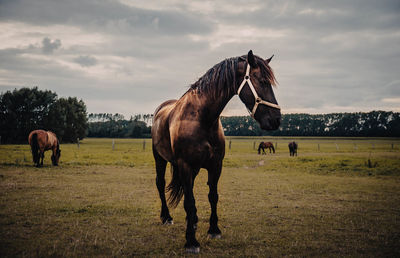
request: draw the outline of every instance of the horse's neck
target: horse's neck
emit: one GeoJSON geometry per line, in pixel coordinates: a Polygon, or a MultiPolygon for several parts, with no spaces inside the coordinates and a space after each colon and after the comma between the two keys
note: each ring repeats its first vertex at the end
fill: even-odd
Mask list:
{"type": "Polygon", "coordinates": [[[193,98],[198,99],[191,103],[197,103],[197,107],[199,114],[201,120],[209,124],[214,124],[218,120],[220,115],[227,104],[233,96],[228,94],[222,94],[218,96],[218,94],[198,94],[193,92],[193,98]]]}

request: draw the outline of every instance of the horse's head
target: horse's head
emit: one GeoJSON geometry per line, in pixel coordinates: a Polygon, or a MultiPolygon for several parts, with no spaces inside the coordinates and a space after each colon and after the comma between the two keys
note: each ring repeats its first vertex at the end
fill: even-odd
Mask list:
{"type": "Polygon", "coordinates": [[[54,166],[58,166],[59,160],[61,155],[61,151],[58,147],[54,155],[52,155],[51,160],[52,158],[52,162],[54,166]]]}
{"type": "Polygon", "coordinates": [[[239,64],[239,73],[243,80],[239,80],[240,84],[237,93],[252,115],[264,130],[274,130],[278,128],[280,124],[281,116],[280,108],[277,103],[272,87],[276,82],[272,69],[268,66],[272,58],[264,60],[261,58],[253,55],[252,51],[250,50],[247,56],[246,61],[239,64]]]}

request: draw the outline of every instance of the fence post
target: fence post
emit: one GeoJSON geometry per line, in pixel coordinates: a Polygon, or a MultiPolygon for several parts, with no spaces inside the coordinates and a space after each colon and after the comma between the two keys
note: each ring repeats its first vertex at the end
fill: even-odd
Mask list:
{"type": "Polygon", "coordinates": [[[144,138],[143,143],[143,151],[145,151],[145,147],[146,143],[144,138]]]}
{"type": "Polygon", "coordinates": [[[254,140],[253,145],[253,150],[255,150],[255,148],[256,142],[254,140]]]}
{"type": "Polygon", "coordinates": [[[115,144],[115,140],[113,138],[112,143],[112,149],[114,152],[115,144]]]}
{"type": "Polygon", "coordinates": [[[77,137],[77,147],[79,150],[80,146],[79,137],[78,139],[77,137]]]}
{"type": "Polygon", "coordinates": [[[278,143],[276,142],[275,147],[276,151],[278,148],[278,143]]]}
{"type": "MultiPolygon", "coordinates": [[[[391,147],[393,150],[394,148],[394,144],[392,142],[391,147]]],[[[0,139],[1,141],[1,137],[0,135],[0,139]]]]}
{"type": "Polygon", "coordinates": [[[320,151],[320,144],[318,142],[318,151],[320,151]]]}
{"type": "Polygon", "coordinates": [[[337,143],[335,143],[337,151],[339,150],[339,145],[338,147],[337,143]]]}
{"type": "Polygon", "coordinates": [[[231,150],[231,139],[229,142],[229,150],[231,150]]]}

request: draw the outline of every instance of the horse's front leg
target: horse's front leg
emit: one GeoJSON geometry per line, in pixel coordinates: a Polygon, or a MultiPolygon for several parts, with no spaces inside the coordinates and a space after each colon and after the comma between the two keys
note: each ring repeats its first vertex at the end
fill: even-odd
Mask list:
{"type": "Polygon", "coordinates": [[[56,149],[54,148],[52,148],[52,154],[51,158],[52,164],[53,166],[57,166],[56,159],[56,149]]]}
{"type": "Polygon", "coordinates": [[[208,169],[208,176],[209,194],[208,196],[211,208],[210,225],[208,232],[209,237],[212,238],[217,239],[221,238],[221,232],[218,226],[217,206],[218,200],[218,191],[217,189],[219,177],[220,177],[222,168],[222,162],[221,160],[218,164],[208,169]]]}
{"type": "Polygon", "coordinates": [[[195,169],[191,168],[186,164],[181,164],[178,166],[180,170],[180,174],[184,177],[181,182],[183,183],[184,195],[184,208],[186,212],[186,219],[187,223],[186,234],[186,239],[185,248],[187,252],[192,253],[199,253],[200,249],[200,244],[196,239],[195,234],[197,226],[198,217],[197,216],[197,210],[195,205],[195,201],[193,193],[193,189],[194,183],[195,178],[198,173],[199,169],[195,169]]]}

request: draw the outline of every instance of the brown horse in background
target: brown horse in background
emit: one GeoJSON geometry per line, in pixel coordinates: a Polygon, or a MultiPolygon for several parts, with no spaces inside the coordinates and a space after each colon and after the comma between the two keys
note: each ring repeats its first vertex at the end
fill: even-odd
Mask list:
{"type": "Polygon", "coordinates": [[[258,154],[261,154],[261,150],[262,150],[263,154],[266,154],[265,149],[267,149],[268,148],[271,154],[271,150],[274,154],[275,152],[275,150],[272,142],[261,142],[259,145],[258,150],[258,154]]]}
{"type": "Polygon", "coordinates": [[[224,108],[233,96],[237,94],[263,130],[275,130],[280,126],[281,113],[273,92],[272,85],[275,85],[275,80],[272,70],[269,66],[272,57],[265,60],[254,55],[250,50],[248,55],[226,59],[213,67],[195,83],[190,88],[179,100],[170,100],[163,103],[155,110],[152,131],[152,143],[157,175],[156,183],[161,201],[161,213],[160,217],[163,224],[173,224],[173,220],[170,215],[165,196],[165,172],[167,163],[171,162],[172,174],[172,179],[166,190],[170,192],[169,203],[175,208],[184,195],[184,208],[186,212],[186,242],[185,247],[187,252],[196,253],[200,251],[199,244],[195,236],[198,219],[193,190],[195,179],[201,167],[208,170],[208,180],[209,192],[208,197],[211,207],[210,225],[208,233],[211,238],[221,238],[221,232],[218,226],[217,206],[218,198],[217,187],[221,172],[223,159],[225,154],[225,140],[222,126],[219,117],[224,108]]]}
{"type": "Polygon", "coordinates": [[[51,158],[53,166],[57,166],[58,164],[61,153],[59,146],[59,142],[56,136],[53,132],[49,131],[39,130],[34,130],[29,134],[28,141],[31,147],[32,154],[33,158],[33,161],[37,167],[43,166],[44,152],[48,150],[52,150],[52,154],[51,158]]]}

